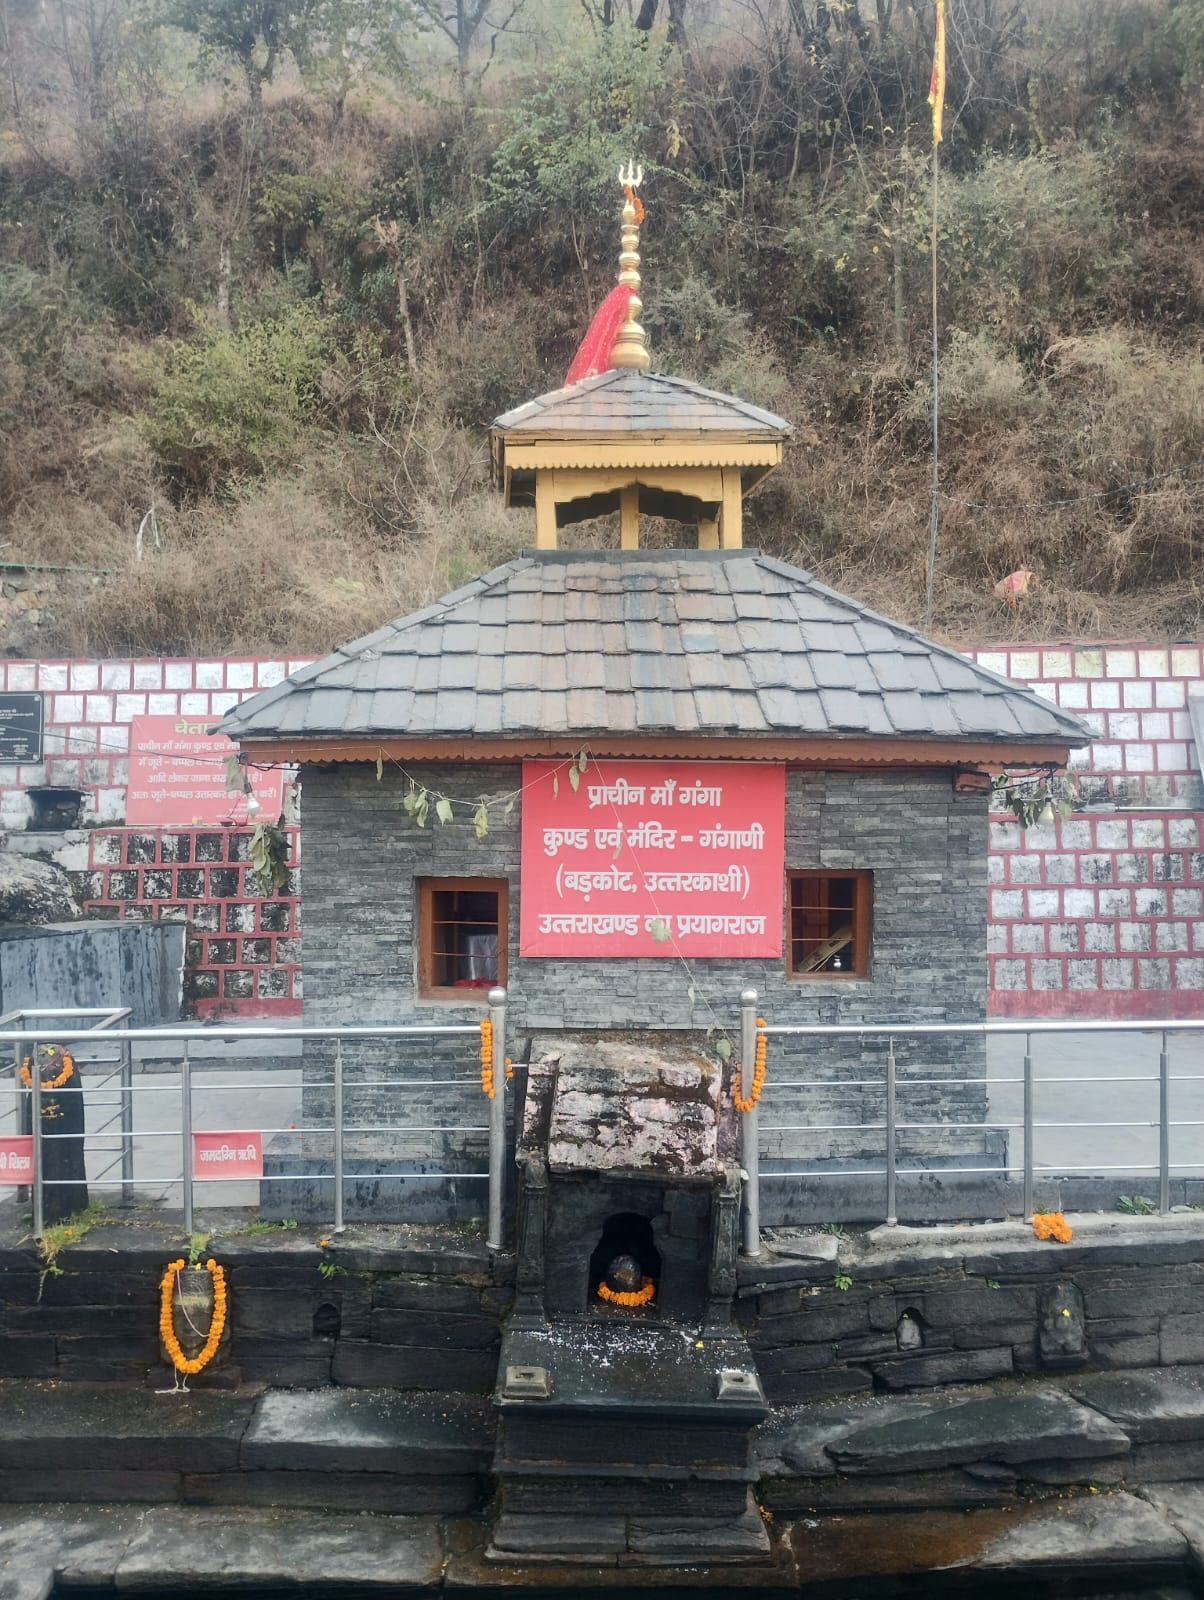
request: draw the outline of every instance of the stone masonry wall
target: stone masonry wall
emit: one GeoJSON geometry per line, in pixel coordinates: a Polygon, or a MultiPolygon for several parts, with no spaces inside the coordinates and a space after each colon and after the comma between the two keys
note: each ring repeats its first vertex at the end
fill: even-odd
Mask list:
{"type": "MultiPolygon", "coordinates": [[[[401,809],[406,780],[362,765],[307,770],[303,776],[306,836],[306,1024],[477,1020],[482,996],[467,1006],[416,998],[416,879],[423,877],[506,877],[509,881],[509,1052],[519,1060],[530,1033],[576,1027],[736,1027],[740,989],[756,986],[765,1015],[776,1022],[976,1021],[985,1016],[985,799],[954,796],[947,772],[892,774],[790,773],[787,786],[786,867],[874,870],[872,974],[867,980],[788,980],[782,962],[717,960],[550,960],[519,957],[519,808],[478,842],[468,821],[418,829],[401,809]]],[[[774,1124],[881,1123],[884,1050],[879,1041],[847,1042],[841,1049],[774,1041],[777,1077],[820,1080],[817,1088],[781,1090],[762,1116],[769,1156],[814,1157],[881,1148],[881,1133],[774,1133],[774,1124]]],[[[899,1043],[900,1074],[939,1082],[911,1091],[907,1104],[912,1121],[982,1120],[982,1089],[960,1081],[982,1075],[982,1042],[936,1040],[915,1048],[899,1043]]],[[[354,1097],[357,1113],[395,1122],[404,1113],[422,1122],[481,1121],[479,1090],[468,1080],[463,1095],[409,1088],[403,1102],[386,1088],[354,1097]]],[[[347,1049],[348,1082],[380,1071],[446,1077],[443,1050],[465,1051],[461,1040],[443,1047],[347,1049]]],[[[415,779],[466,800],[519,787],[519,767],[481,771],[469,767],[413,769],[415,779]]],[[[307,1116],[328,1120],[329,1050],[307,1053],[307,1116]]]]}
{"type": "Polygon", "coordinates": [[[1030,1238],[979,1242],[970,1231],[959,1244],[935,1236],[929,1248],[873,1249],[860,1263],[804,1262],[773,1258],[741,1262],[738,1317],[754,1352],[768,1400],[780,1404],[878,1389],[910,1389],[1031,1373],[1045,1366],[1109,1369],[1204,1362],[1204,1331],[1197,1311],[1204,1291],[1204,1238],[1177,1230],[1164,1237],[1151,1225],[1145,1234],[1043,1247],[1030,1238]]]}
{"type": "MultiPolygon", "coordinates": [[[[208,1247],[226,1268],[230,1306],[229,1333],[212,1367],[189,1381],[196,1387],[262,1383],[301,1388],[327,1385],[484,1393],[496,1376],[500,1317],[511,1298],[512,1260],[489,1255],[482,1242],[435,1243],[419,1238],[411,1248],[340,1240],[334,1253],[299,1235],[247,1237],[232,1233],[211,1237],[208,1247]]],[[[151,1222],[136,1229],[106,1223],[63,1251],[50,1274],[32,1245],[0,1247],[0,1378],[160,1384],[170,1371],[161,1355],[158,1332],[159,1287],[164,1264],[180,1254],[179,1238],[151,1222]]]]}

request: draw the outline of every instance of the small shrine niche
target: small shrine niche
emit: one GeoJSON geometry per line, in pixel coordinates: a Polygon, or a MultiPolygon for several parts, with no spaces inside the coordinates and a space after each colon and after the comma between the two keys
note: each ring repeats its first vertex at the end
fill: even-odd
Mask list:
{"type": "Polygon", "coordinates": [[[615,1035],[535,1040],[519,1137],[519,1293],[516,1313],[533,1326],[551,1318],[629,1310],[686,1323],[728,1326],[738,1240],[739,1162],[736,1125],[720,1111],[721,1063],[688,1043],[615,1035]],[[631,1302],[650,1284],[655,1289],[636,1305],[631,1302]]]}

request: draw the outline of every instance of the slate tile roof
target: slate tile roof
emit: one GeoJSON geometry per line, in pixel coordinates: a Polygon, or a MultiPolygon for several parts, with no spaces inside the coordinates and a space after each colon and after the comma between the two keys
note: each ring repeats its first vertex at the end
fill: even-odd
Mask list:
{"type": "Polygon", "coordinates": [[[218,730],[236,739],[589,735],[831,736],[1086,744],[1090,733],[1078,720],[1032,693],[826,587],[808,573],[754,550],[709,552],[527,552],[424,608],[338,650],[227,713],[218,730]]]}
{"type": "Polygon", "coordinates": [[[538,397],[496,418],[491,426],[495,434],[553,436],[656,434],[691,435],[724,432],[784,439],[795,431],[788,420],[731,396],[709,390],[680,378],[628,369],[614,369],[538,397]]]}

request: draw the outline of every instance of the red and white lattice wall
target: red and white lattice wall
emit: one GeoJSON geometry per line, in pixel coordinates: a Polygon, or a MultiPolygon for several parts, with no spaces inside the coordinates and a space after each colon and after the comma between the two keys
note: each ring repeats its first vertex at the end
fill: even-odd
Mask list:
{"type": "MultiPolygon", "coordinates": [[[[992,1012],[1017,1016],[1204,1016],[1204,792],[1187,709],[1188,693],[1204,693],[1204,647],[1198,646],[1006,644],[965,652],[986,667],[1022,682],[1088,722],[1097,741],[1076,759],[1082,807],[1070,821],[1023,830],[1007,815],[991,824],[989,952],[992,1012]]],[[[299,834],[293,830],[291,879],[284,895],[262,896],[248,867],[250,830],[239,826],[129,828],[124,825],[132,722],[140,716],[214,717],[305,663],[278,659],[0,662],[0,692],[41,692],[46,712],[45,760],[36,766],[0,767],[0,831],[23,835],[33,815],[32,791],[47,786],[82,792],[81,827],[56,841],[53,854],[74,874],[87,915],[185,921],[191,928],[186,1000],[197,1014],[257,1015],[299,1012],[301,995],[299,834]]]]}
{"type": "Polygon", "coordinates": [[[217,717],[245,698],[280,681],[304,662],[275,659],[169,660],[0,662],[0,692],[40,692],[44,710],[44,760],[36,765],[0,766],[0,830],[22,835],[22,846],[53,845],[49,853],[71,873],[86,916],[186,922],[190,929],[184,998],[193,1014],[266,1015],[299,1013],[301,1005],[299,835],[291,829],[291,877],[283,894],[260,894],[249,861],[250,828],[236,825],[125,827],[132,724],[137,717],[168,716],[199,722],[217,717]],[[27,831],[36,820],[36,793],[43,788],[81,793],[80,827],[55,836],[27,831]]]}
{"type": "Polygon", "coordinates": [[[1090,749],[1075,755],[1081,805],[1072,820],[1022,830],[1011,817],[993,817],[991,831],[989,934],[992,1011],[1003,1016],[1204,1017],[1204,787],[1187,708],[1189,694],[1204,693],[1204,648],[1196,644],[1161,647],[1142,645],[1006,645],[968,652],[983,665],[1023,683],[1088,723],[1096,737],[1090,749]]]}

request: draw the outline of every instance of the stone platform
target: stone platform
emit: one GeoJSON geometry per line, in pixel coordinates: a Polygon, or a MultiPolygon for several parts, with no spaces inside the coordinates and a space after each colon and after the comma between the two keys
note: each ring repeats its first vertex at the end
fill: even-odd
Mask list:
{"type": "Polygon", "coordinates": [[[641,1325],[619,1315],[614,1321],[587,1319],[508,1333],[503,1340],[495,1402],[500,1417],[493,1469],[501,1491],[490,1554],[494,1560],[561,1558],[591,1563],[605,1557],[639,1563],[764,1560],[770,1545],[750,1487],[757,1473],[750,1460],[750,1437],[767,1413],[748,1346],[735,1329],[721,1338],[671,1326],[641,1325]]]}

